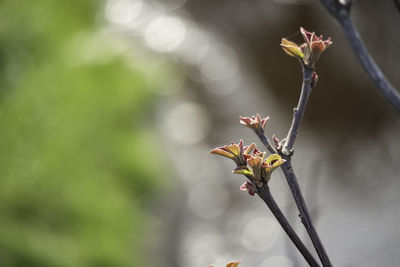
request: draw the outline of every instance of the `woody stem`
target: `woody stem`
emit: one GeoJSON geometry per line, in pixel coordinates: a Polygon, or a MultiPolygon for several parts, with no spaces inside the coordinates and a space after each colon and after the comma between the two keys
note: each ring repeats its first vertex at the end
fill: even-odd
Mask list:
{"type": "MultiPolygon", "coordinates": [[[[352,49],[358,60],[371,80],[373,81],[381,95],[395,108],[397,112],[400,112],[400,94],[394,87],[382,72],[368,51],[363,42],[357,29],[350,16],[350,12],[352,4],[352,1],[348,1],[346,4],[342,4],[339,0],[320,0],[320,1],[329,13],[337,19],[343,30],[345,35],[349,42],[352,49]]],[[[396,0],[396,6],[400,9],[400,2],[396,0]]]]}
{"type": "Polygon", "coordinates": [[[268,138],[264,133],[263,131],[254,131],[260,140],[271,154],[273,154],[277,153],[277,152],[273,146],[271,144],[268,138]]]}
{"type": "MultiPolygon", "coordinates": [[[[286,161],[281,167],[291,191],[300,214],[301,221],[306,229],[307,232],[320,259],[323,266],[326,267],[331,267],[332,265],[324,247],[315,228],[310,216],[298,182],[291,163],[291,158],[293,146],[301,123],[308,100],[312,90],[313,82],[313,68],[307,66],[302,63],[303,79],[301,92],[298,104],[294,111],[292,123],[287,135],[286,141],[281,151],[279,151],[282,156],[286,161]]],[[[269,150],[269,141],[266,145],[264,135],[263,136],[259,136],[261,141],[265,144],[269,150]]]]}
{"type": "Polygon", "coordinates": [[[290,156],[283,155],[286,161],[281,167],[291,191],[300,214],[301,221],[305,228],[322,263],[323,267],[331,267],[332,265],[325,249],[321,241],[312,221],[310,216],[303,196],[291,163],[291,159],[290,156]]]}
{"type": "Polygon", "coordinates": [[[312,79],[313,69],[310,67],[302,65],[303,77],[303,81],[301,91],[301,93],[297,107],[293,111],[293,118],[292,123],[287,135],[285,144],[283,146],[282,152],[286,155],[290,155],[301,123],[307,103],[312,90],[312,79]]]}
{"type": "Polygon", "coordinates": [[[277,204],[274,199],[267,185],[263,185],[262,187],[258,187],[257,193],[262,200],[264,201],[271,211],[290,239],[297,248],[309,265],[313,267],[318,267],[320,266],[306,247],[302,241],[298,236],[277,204]]]}

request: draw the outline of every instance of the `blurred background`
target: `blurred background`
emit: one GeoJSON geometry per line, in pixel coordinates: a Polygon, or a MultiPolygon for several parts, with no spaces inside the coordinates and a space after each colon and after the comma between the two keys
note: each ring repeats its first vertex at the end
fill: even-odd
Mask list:
{"type": "MultiPolygon", "coordinates": [[[[249,130],[238,123],[239,115],[247,116],[257,113],[271,117],[266,130],[267,135],[285,137],[300,91],[301,71],[296,60],[285,55],[279,46],[282,36],[301,43],[300,26],[333,39],[333,46],[323,54],[317,67],[319,82],[312,94],[296,143],[293,163],[317,228],[334,266],[398,266],[400,245],[398,222],[400,218],[400,123],[398,114],[385,102],[357,62],[338,25],[316,0],[122,0],[28,1],[2,0],[0,7],[0,266],[82,266],[95,267],[122,266],[201,267],[213,263],[218,267],[230,260],[242,259],[241,267],[282,267],[307,266],[261,200],[239,191],[244,178],[231,174],[233,163],[225,159],[209,155],[210,149],[242,138],[245,143],[260,143],[249,130]]],[[[396,88],[400,88],[399,64],[400,60],[400,15],[391,1],[364,0],[354,2],[352,16],[375,60],[396,88]]],[[[282,173],[278,171],[273,174],[270,186],[273,194],[305,242],[311,246],[297,216],[297,212],[282,173]]]]}

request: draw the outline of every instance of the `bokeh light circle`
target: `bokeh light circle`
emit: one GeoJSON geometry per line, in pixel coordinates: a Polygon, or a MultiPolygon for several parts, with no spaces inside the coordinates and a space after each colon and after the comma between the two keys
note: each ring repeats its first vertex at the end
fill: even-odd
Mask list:
{"type": "Polygon", "coordinates": [[[180,18],[172,16],[165,15],[161,15],[152,19],[148,25],[146,29],[144,38],[147,45],[151,48],[160,52],[171,52],[178,48],[181,45],[185,38],[186,32],[186,27],[184,23],[180,18]]]}
{"type": "Polygon", "coordinates": [[[211,123],[209,115],[205,108],[202,105],[191,102],[185,102],[172,109],[167,115],[164,121],[164,125],[163,129],[169,137],[178,143],[185,145],[191,145],[199,142],[205,138],[209,132],[211,127],[211,123]]]}
{"type": "Polygon", "coordinates": [[[199,217],[209,219],[216,217],[224,212],[227,208],[229,199],[229,195],[225,188],[221,184],[213,182],[204,182],[197,185],[190,191],[188,199],[188,205],[191,211],[199,217]]]}
{"type": "Polygon", "coordinates": [[[248,222],[244,227],[242,231],[241,240],[242,245],[247,249],[251,251],[259,252],[267,250],[275,245],[278,240],[280,235],[275,221],[269,218],[259,217],[249,218],[248,222]]]}
{"type": "Polygon", "coordinates": [[[115,23],[120,24],[127,24],[129,23],[140,14],[143,8],[143,4],[142,0],[128,1],[130,0],[109,0],[106,6],[105,13],[106,18],[115,23]]]}

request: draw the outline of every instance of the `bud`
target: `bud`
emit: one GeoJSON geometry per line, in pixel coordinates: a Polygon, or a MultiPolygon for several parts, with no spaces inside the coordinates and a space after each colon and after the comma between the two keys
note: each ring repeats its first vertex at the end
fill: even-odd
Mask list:
{"type": "Polygon", "coordinates": [[[243,142],[241,139],[238,144],[231,142],[231,144],[220,147],[218,147],[210,151],[211,154],[215,154],[223,156],[231,159],[235,162],[238,167],[247,165],[244,157],[243,154],[247,154],[252,152],[251,151],[256,147],[254,143],[248,146],[243,146],[243,142]]]}
{"type": "Polygon", "coordinates": [[[315,32],[309,32],[304,29],[301,26],[300,30],[303,37],[306,42],[298,46],[296,43],[289,41],[284,38],[282,38],[281,42],[281,46],[285,53],[293,57],[300,59],[303,64],[310,67],[314,68],[315,64],[318,60],[320,56],[325,50],[327,48],[332,44],[331,38],[324,40],[322,35],[318,36],[315,35],[315,32]]]}
{"type": "Polygon", "coordinates": [[[258,112],[256,116],[246,117],[241,117],[240,115],[240,123],[244,125],[249,128],[253,129],[255,131],[259,131],[263,132],[264,129],[266,124],[269,119],[269,117],[264,117],[266,118],[261,119],[259,113],[258,115],[258,112]]]}
{"type": "Polygon", "coordinates": [[[277,154],[273,154],[269,156],[265,159],[266,152],[259,152],[255,147],[253,154],[254,155],[244,154],[244,156],[252,172],[252,175],[255,181],[257,186],[261,186],[264,183],[268,183],[271,175],[274,170],[285,162],[287,161],[277,154]]]}
{"type": "Polygon", "coordinates": [[[273,134],[273,138],[272,136],[274,143],[274,145],[277,151],[280,151],[282,148],[282,144],[278,138],[274,135],[273,134]]]}
{"type": "Polygon", "coordinates": [[[288,39],[282,38],[281,43],[282,44],[280,44],[285,53],[289,55],[290,56],[300,58],[304,58],[304,55],[299,46],[295,43],[287,40],[288,39]]]}
{"type": "Polygon", "coordinates": [[[243,183],[240,188],[241,191],[246,191],[250,194],[248,195],[254,196],[255,194],[255,190],[256,190],[254,185],[251,183],[247,181],[248,182],[243,183]]]}

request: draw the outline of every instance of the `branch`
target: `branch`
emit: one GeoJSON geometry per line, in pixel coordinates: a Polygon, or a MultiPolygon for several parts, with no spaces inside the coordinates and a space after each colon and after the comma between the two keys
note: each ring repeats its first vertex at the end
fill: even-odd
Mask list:
{"type": "Polygon", "coordinates": [[[311,93],[313,81],[312,79],[313,73],[313,69],[309,67],[302,65],[303,75],[303,79],[301,93],[297,107],[293,111],[293,118],[292,123],[287,135],[286,140],[282,150],[282,153],[287,156],[292,154],[293,147],[302,119],[308,99],[311,93]]]}
{"type": "Polygon", "coordinates": [[[271,144],[269,140],[265,135],[263,131],[254,131],[260,140],[267,149],[271,154],[276,154],[277,152],[273,146],[271,144]]]}
{"type": "MultiPolygon", "coordinates": [[[[271,194],[267,184],[270,178],[272,171],[285,162],[279,155],[272,155],[265,159],[264,160],[265,153],[260,153],[254,144],[247,146],[243,146],[242,140],[237,144],[233,143],[222,147],[218,147],[210,151],[210,153],[226,157],[233,160],[236,164],[236,167],[232,173],[238,174],[242,174],[249,180],[239,188],[243,191],[248,191],[250,195],[254,195],[256,193],[263,199],[287,234],[309,264],[314,267],[319,267],[319,265],[294,231],[276,203],[271,194]],[[252,156],[248,155],[253,151],[254,155],[252,156]]],[[[249,123],[253,129],[260,130],[260,132],[265,125],[268,118],[261,120],[258,114],[257,117],[252,118],[241,118],[241,121],[249,123]]]]}
{"type": "MultiPolygon", "coordinates": [[[[290,56],[297,58],[302,66],[303,78],[301,92],[298,104],[294,110],[293,119],[284,144],[274,137],[275,150],[271,145],[264,133],[265,124],[269,117],[261,120],[259,115],[250,117],[240,117],[242,124],[254,130],[257,135],[266,147],[272,153],[278,150],[285,162],[279,156],[280,164],[274,167],[281,166],[298,208],[301,220],[309,235],[323,266],[326,267],[332,267],[331,263],[313,224],[307,208],[294,172],[291,163],[291,158],[293,151],[293,147],[304,113],[312,88],[317,83],[317,76],[314,71],[314,66],[322,52],[333,43],[330,38],[323,40],[321,36],[317,37],[314,32],[309,32],[301,27],[300,30],[306,43],[299,45],[284,38],[282,38],[280,45],[285,53],[290,56]]],[[[259,174],[258,180],[263,181],[262,171],[266,172],[263,166],[273,159],[267,158],[264,162],[264,153],[263,156],[253,157],[247,161],[252,169],[253,173],[259,174]]],[[[274,213],[273,207],[270,207],[271,203],[268,203],[265,197],[270,195],[263,196],[259,194],[274,213]]],[[[280,221],[280,214],[274,214],[280,221]]],[[[241,173],[248,170],[240,169],[241,173]]],[[[267,186],[268,191],[263,193],[270,194],[267,186]]],[[[284,222],[280,222],[284,228],[284,222]]],[[[269,157],[276,157],[276,155],[272,155],[269,157]]],[[[266,180],[268,183],[269,177],[266,180]]],[[[257,186],[259,184],[253,183],[257,186]]]]}
{"type": "MultiPolygon", "coordinates": [[[[294,198],[297,207],[300,213],[301,220],[307,232],[324,267],[331,267],[332,265],[324,247],[314,226],[310,216],[302,194],[295,174],[291,164],[291,157],[293,150],[293,146],[303,117],[307,102],[312,90],[312,88],[315,83],[315,77],[313,77],[313,69],[303,64],[302,63],[303,77],[302,88],[298,104],[294,111],[292,123],[287,136],[285,143],[281,151],[280,151],[283,157],[286,161],[281,167],[294,198]]],[[[263,140],[267,140],[263,132],[260,138],[260,140],[265,144],[263,140]]],[[[266,146],[269,145],[270,147],[269,141],[266,146]]]]}
{"type": "MultiPolygon", "coordinates": [[[[287,160],[281,167],[293,196],[297,207],[299,211],[301,220],[307,232],[324,267],[331,267],[332,265],[325,249],[313,224],[312,220],[310,216],[303,196],[291,163],[291,155],[286,155],[282,154],[283,158],[287,160]]],[[[266,139],[264,138],[260,138],[261,141],[266,139]]]]}
{"type": "MultiPolygon", "coordinates": [[[[372,81],[373,81],[384,98],[400,113],[400,94],[387,79],[375,62],[369,53],[360,37],[359,33],[350,16],[351,1],[344,5],[337,0],[320,0],[323,5],[339,22],[358,60],[372,81]]],[[[399,8],[399,1],[395,0],[395,5],[399,8]]]]}
{"type": "Polygon", "coordinates": [[[305,246],[304,244],[293,229],[275,201],[267,185],[263,185],[261,188],[257,188],[257,193],[260,197],[267,205],[286,233],[291,240],[303,256],[310,266],[314,267],[318,267],[320,266],[305,246]]]}
{"type": "Polygon", "coordinates": [[[300,213],[301,222],[302,222],[307,232],[324,267],[331,267],[332,265],[324,247],[314,226],[308,211],[304,198],[302,194],[295,174],[292,167],[291,162],[290,156],[284,156],[287,161],[281,166],[283,172],[287,181],[296,203],[296,205],[300,213]]]}

